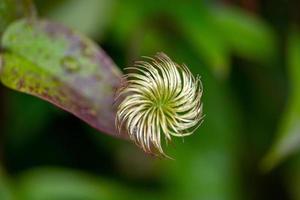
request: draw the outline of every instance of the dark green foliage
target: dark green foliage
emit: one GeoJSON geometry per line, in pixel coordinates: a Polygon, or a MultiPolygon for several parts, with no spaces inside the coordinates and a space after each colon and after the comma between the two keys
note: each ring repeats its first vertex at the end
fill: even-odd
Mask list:
{"type": "Polygon", "coordinates": [[[186,64],[194,74],[200,74],[204,85],[203,101],[205,117],[203,125],[191,136],[168,145],[167,151],[175,160],[162,160],[146,155],[131,143],[98,132],[76,118],[37,98],[12,91],[0,86],[0,190],[0,199],[8,200],[15,199],[27,200],[98,199],[116,200],[137,199],[186,199],[191,200],[286,199],[299,200],[300,167],[299,163],[300,113],[299,83],[300,77],[300,38],[297,1],[289,3],[289,7],[282,0],[270,1],[195,1],[184,2],[177,0],[172,1],[108,0],[37,0],[37,9],[44,20],[27,19],[18,21],[20,8],[11,0],[0,0],[0,33],[5,33],[1,39],[1,57],[0,78],[5,85],[16,90],[35,95],[69,111],[102,131],[114,134],[113,111],[108,111],[111,115],[107,118],[106,111],[110,110],[116,81],[120,75],[115,65],[96,61],[82,53],[83,46],[90,47],[89,55],[99,54],[96,44],[77,32],[65,27],[69,26],[93,38],[110,56],[121,69],[131,65],[133,61],[145,55],[151,56],[160,51],[165,52],[177,62],[186,64]],[[86,106],[96,118],[100,126],[95,125],[88,114],[77,111],[86,106]],[[94,85],[88,82],[98,75],[102,77],[94,85]],[[74,42],[78,44],[70,54],[66,54],[74,42]],[[74,77],[80,78],[84,84],[74,81],[74,77]],[[55,23],[50,20],[55,20],[65,25],[55,23]],[[296,24],[291,28],[287,27],[292,23],[296,24]],[[109,87],[107,94],[102,91],[109,87]]]}

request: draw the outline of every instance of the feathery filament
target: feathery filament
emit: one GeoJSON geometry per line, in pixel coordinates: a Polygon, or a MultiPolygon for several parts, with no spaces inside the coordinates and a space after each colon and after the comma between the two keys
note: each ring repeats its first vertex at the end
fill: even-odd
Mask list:
{"type": "Polygon", "coordinates": [[[179,65],[174,62],[166,55],[162,53],[158,53],[154,58],[146,57],[148,61],[139,61],[135,63],[134,67],[125,68],[130,72],[124,76],[125,84],[119,89],[117,98],[124,95],[124,99],[121,102],[118,107],[116,118],[116,126],[118,131],[124,129],[132,140],[147,153],[158,155],[168,156],[164,153],[162,146],[162,137],[167,141],[171,141],[171,136],[182,137],[192,134],[200,125],[202,120],[202,104],[201,99],[203,90],[201,81],[199,76],[194,77],[188,68],[184,65],[179,65]]]}

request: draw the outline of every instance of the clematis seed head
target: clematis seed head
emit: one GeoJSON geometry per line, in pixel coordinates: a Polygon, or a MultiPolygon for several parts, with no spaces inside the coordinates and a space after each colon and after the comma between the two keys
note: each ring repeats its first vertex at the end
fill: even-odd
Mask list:
{"type": "Polygon", "coordinates": [[[167,142],[171,141],[172,137],[182,137],[190,135],[200,126],[203,117],[202,112],[202,103],[201,99],[203,90],[201,81],[198,74],[195,78],[186,65],[179,65],[173,61],[163,53],[157,53],[154,58],[146,57],[147,61],[137,61],[133,67],[125,68],[129,72],[123,77],[124,82],[117,92],[116,99],[123,97],[118,106],[115,123],[118,131],[126,132],[133,141],[146,152],[156,155],[169,157],[164,152],[162,145],[163,138],[167,142]]]}

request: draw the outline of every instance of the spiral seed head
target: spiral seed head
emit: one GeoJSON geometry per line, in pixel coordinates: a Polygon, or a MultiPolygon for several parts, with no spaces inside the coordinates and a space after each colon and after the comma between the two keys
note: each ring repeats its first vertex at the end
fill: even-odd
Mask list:
{"type": "Polygon", "coordinates": [[[146,57],[147,61],[137,61],[134,66],[126,68],[129,72],[124,77],[124,85],[119,89],[117,97],[123,96],[124,97],[118,107],[116,118],[116,126],[119,132],[124,129],[133,141],[146,152],[153,154],[166,156],[162,147],[162,139],[164,138],[167,142],[171,141],[171,136],[182,137],[192,134],[198,127],[201,123],[202,119],[202,84],[199,76],[194,77],[188,68],[184,65],[179,65],[174,62],[166,55],[162,53],[158,53],[154,58],[146,57]]]}

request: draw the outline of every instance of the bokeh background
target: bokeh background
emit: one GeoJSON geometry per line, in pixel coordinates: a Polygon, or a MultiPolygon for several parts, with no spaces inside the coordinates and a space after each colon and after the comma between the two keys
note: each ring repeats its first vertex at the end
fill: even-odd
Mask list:
{"type": "Polygon", "coordinates": [[[186,1],[164,0],[160,1],[140,0],[35,0],[40,17],[55,20],[80,31],[92,38],[106,51],[121,69],[133,64],[133,61],[145,55],[150,56],[162,50],[179,63],[186,63],[193,73],[201,75],[204,87],[204,94],[203,98],[205,117],[204,123],[195,134],[184,139],[177,139],[165,149],[176,160],[158,159],[145,154],[133,144],[98,132],[73,116],[37,98],[16,92],[0,86],[0,200],[118,200],[134,199],[193,200],[267,200],[300,200],[300,154],[296,152],[300,144],[300,31],[300,3],[296,0],[226,0],[186,1]]]}

